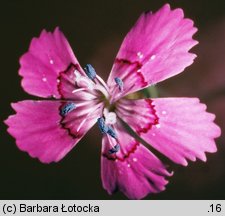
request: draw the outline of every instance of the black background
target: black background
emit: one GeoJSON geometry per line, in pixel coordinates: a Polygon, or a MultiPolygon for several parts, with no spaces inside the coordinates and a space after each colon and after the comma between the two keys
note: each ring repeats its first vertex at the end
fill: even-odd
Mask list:
{"type": "MultiPolygon", "coordinates": [[[[23,91],[20,85],[21,78],[18,76],[19,58],[28,48],[29,43],[33,36],[38,36],[42,29],[53,30],[57,25],[64,32],[81,64],[92,63],[102,76],[106,79],[123,37],[143,11],[159,9],[167,1],[140,0],[88,1],[84,0],[52,1],[8,0],[10,1],[1,1],[1,75],[0,91],[1,95],[0,122],[1,126],[0,137],[0,199],[122,199],[126,197],[119,192],[110,197],[102,188],[100,176],[100,162],[101,134],[93,128],[84,139],[59,163],[47,165],[43,164],[17,149],[15,141],[6,131],[6,127],[2,122],[13,112],[10,106],[11,102],[34,98],[23,91]]],[[[218,153],[209,155],[207,163],[201,162],[191,163],[187,168],[170,164],[175,173],[165,191],[159,194],[147,196],[151,199],[225,199],[225,154],[224,141],[223,137],[218,140],[218,153]]],[[[198,0],[178,0],[169,2],[172,8],[179,7],[183,8],[186,16],[194,20],[200,32],[194,37],[200,41],[199,48],[195,49],[201,60],[201,38],[215,25],[225,19],[225,12],[224,1],[198,0]]],[[[169,96],[180,96],[181,91],[171,88],[178,83],[182,83],[182,74],[167,82],[158,85],[165,90],[169,96]]],[[[185,87],[184,96],[196,96],[207,102],[198,91],[194,92],[190,83],[184,82],[185,87]]],[[[192,66],[185,71],[186,76],[195,77],[197,72],[192,72],[192,66]]],[[[213,106],[209,106],[209,111],[215,112],[213,106]]],[[[220,34],[213,30],[212,36],[220,34]]],[[[203,63],[197,60],[195,64],[203,63]]],[[[215,42],[209,39],[209,43],[215,42]]],[[[207,39],[204,40],[207,45],[207,39]]]]}

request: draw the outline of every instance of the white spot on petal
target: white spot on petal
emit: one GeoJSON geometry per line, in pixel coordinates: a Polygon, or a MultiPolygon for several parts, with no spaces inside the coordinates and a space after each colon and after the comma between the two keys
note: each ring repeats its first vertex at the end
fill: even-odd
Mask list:
{"type": "Polygon", "coordinates": [[[156,57],[156,55],[152,55],[150,58],[150,60],[154,60],[156,57]]]}
{"type": "Polygon", "coordinates": [[[61,80],[57,79],[57,83],[60,83],[60,81],[61,80]]]}
{"type": "Polygon", "coordinates": [[[131,165],[129,164],[127,164],[127,166],[129,169],[131,165]]]}
{"type": "Polygon", "coordinates": [[[50,63],[50,64],[54,64],[54,62],[51,58],[50,63]]]}
{"type": "Polygon", "coordinates": [[[164,115],[168,113],[166,111],[162,111],[163,116],[164,115]]]}
{"type": "Polygon", "coordinates": [[[143,53],[141,53],[140,50],[137,54],[137,55],[141,60],[143,57],[143,53]]]}
{"type": "Polygon", "coordinates": [[[46,82],[47,80],[46,76],[45,78],[44,76],[42,79],[43,82],[46,82]]]}
{"type": "Polygon", "coordinates": [[[154,133],[152,133],[152,136],[156,136],[156,134],[154,133]]]}
{"type": "Polygon", "coordinates": [[[133,161],[136,162],[137,162],[137,158],[133,158],[133,161]]]}
{"type": "Polygon", "coordinates": [[[161,126],[160,124],[157,124],[156,127],[157,128],[159,129],[161,126]]]}

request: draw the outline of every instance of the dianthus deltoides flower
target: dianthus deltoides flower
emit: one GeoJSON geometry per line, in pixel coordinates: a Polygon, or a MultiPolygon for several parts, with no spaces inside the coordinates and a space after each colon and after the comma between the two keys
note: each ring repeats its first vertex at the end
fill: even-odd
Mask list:
{"type": "Polygon", "coordinates": [[[206,105],[200,103],[198,98],[181,98],[127,99],[127,95],[164,80],[181,72],[192,63],[196,55],[188,52],[198,42],[191,38],[197,30],[193,25],[193,21],[184,17],[182,9],[171,10],[167,3],[156,13],[149,12],[142,14],[134,26],[126,36],[117,55],[108,79],[106,83],[99,77],[92,66],[88,64],[83,70],[76,58],[68,42],[62,32],[57,27],[53,33],[43,30],[39,38],[33,38],[28,51],[21,57],[19,74],[23,77],[22,86],[27,93],[48,99],[41,101],[27,100],[11,104],[16,114],[9,117],[5,122],[9,126],[8,131],[16,140],[17,146],[23,151],[28,152],[31,157],[38,158],[42,163],[58,162],[72,149],[96,122],[103,135],[102,144],[101,167],[101,175],[103,186],[110,194],[118,189],[131,199],[140,199],[150,193],[157,193],[165,189],[167,182],[166,177],[171,175],[160,160],[143,145],[128,133],[122,122],[123,121],[144,140],[157,150],[176,163],[186,166],[189,160],[194,161],[198,158],[206,162],[206,152],[216,152],[215,138],[220,136],[220,128],[214,123],[215,115],[206,112],[206,105]],[[49,100],[52,96],[55,100],[49,100]]]}

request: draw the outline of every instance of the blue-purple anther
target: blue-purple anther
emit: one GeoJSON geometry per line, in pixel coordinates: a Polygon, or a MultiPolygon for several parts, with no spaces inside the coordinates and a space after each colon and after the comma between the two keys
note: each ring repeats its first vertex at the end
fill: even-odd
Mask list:
{"type": "Polygon", "coordinates": [[[101,117],[97,119],[97,123],[100,130],[103,134],[107,134],[106,133],[110,135],[112,137],[116,139],[117,137],[115,130],[110,126],[107,126],[105,123],[105,121],[103,117],[101,117]]]}
{"type": "Polygon", "coordinates": [[[93,68],[91,64],[87,64],[84,68],[85,72],[89,79],[90,78],[92,80],[94,80],[96,76],[96,72],[94,68],[93,68]]]}
{"type": "Polygon", "coordinates": [[[108,126],[106,125],[103,117],[101,117],[97,119],[97,123],[100,130],[103,134],[106,134],[108,131],[108,126]]]}
{"type": "Polygon", "coordinates": [[[120,91],[123,91],[123,81],[118,77],[117,77],[114,79],[119,88],[120,91]]]}
{"type": "MultiPolygon", "coordinates": [[[[105,121],[103,117],[101,117],[97,119],[97,123],[100,130],[103,134],[108,134],[115,139],[117,139],[117,136],[115,131],[111,126],[107,126],[105,123],[105,121]]],[[[113,148],[109,150],[109,153],[112,154],[118,152],[120,148],[119,144],[116,144],[113,148]]]]}
{"type": "Polygon", "coordinates": [[[116,139],[117,137],[115,130],[110,126],[108,126],[108,130],[107,133],[112,137],[116,139]]]}
{"type": "Polygon", "coordinates": [[[65,116],[70,112],[75,109],[76,109],[76,104],[72,102],[71,102],[69,103],[68,103],[64,106],[63,107],[61,110],[60,114],[63,116],[65,116]]]}
{"type": "Polygon", "coordinates": [[[108,154],[113,154],[118,152],[120,149],[120,145],[118,144],[116,144],[113,148],[108,151],[110,153],[108,154]]]}

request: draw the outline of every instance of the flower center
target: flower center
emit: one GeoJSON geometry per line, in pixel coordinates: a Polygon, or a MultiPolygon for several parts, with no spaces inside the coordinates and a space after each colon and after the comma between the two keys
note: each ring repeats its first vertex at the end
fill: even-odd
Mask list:
{"type": "Polygon", "coordinates": [[[103,114],[105,118],[105,124],[111,124],[112,125],[116,123],[116,113],[114,112],[108,112],[110,111],[106,108],[104,108],[103,113],[103,114]]]}
{"type": "MultiPolygon", "coordinates": [[[[75,86],[79,88],[74,89],[72,93],[76,94],[82,91],[90,94],[94,96],[93,100],[98,103],[104,104],[104,108],[102,111],[102,115],[97,119],[97,123],[101,132],[105,135],[110,136],[108,137],[114,141],[110,143],[110,147],[108,151],[109,154],[113,154],[117,153],[120,149],[120,145],[118,143],[117,138],[117,134],[115,130],[114,125],[117,120],[117,116],[115,112],[114,113],[115,108],[115,104],[110,101],[110,93],[108,87],[104,81],[97,74],[94,68],[89,64],[84,67],[85,74],[74,68],[74,71],[71,72],[74,78],[75,86]]],[[[79,106],[73,102],[65,105],[61,110],[61,116],[65,116],[79,106]]],[[[123,81],[119,78],[115,78],[115,83],[120,91],[123,91],[123,81]]]]}

